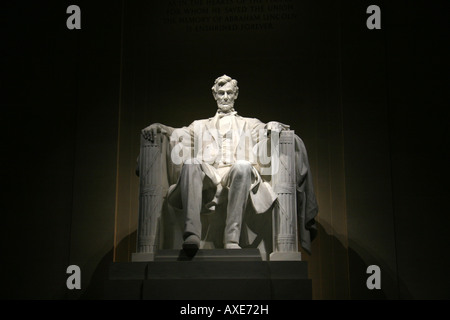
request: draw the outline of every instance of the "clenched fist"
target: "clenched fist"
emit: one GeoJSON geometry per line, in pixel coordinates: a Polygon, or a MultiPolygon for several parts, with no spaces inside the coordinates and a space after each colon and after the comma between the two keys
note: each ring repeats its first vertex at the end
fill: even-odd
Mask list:
{"type": "Polygon", "coordinates": [[[289,130],[290,127],[289,126],[275,121],[270,121],[272,122],[268,122],[265,127],[269,132],[271,131],[280,132],[283,130],[289,130]]]}
{"type": "Polygon", "coordinates": [[[167,134],[168,132],[166,126],[163,125],[158,123],[154,123],[156,124],[151,124],[151,125],[147,127],[142,130],[142,134],[144,138],[152,142],[154,142],[155,136],[156,138],[157,133],[167,134]]]}

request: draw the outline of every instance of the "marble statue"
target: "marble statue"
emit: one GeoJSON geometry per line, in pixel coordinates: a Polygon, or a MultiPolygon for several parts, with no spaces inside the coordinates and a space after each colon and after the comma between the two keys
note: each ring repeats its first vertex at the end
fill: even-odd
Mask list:
{"type": "Polygon", "coordinates": [[[184,219],[183,242],[182,247],[187,252],[194,252],[200,248],[202,228],[201,218],[202,212],[211,212],[225,203],[226,210],[223,234],[223,248],[228,249],[240,249],[243,218],[250,205],[253,212],[261,214],[275,209],[274,227],[275,237],[274,252],[297,252],[298,231],[300,231],[301,244],[308,252],[316,231],[315,218],[318,211],[305,147],[301,139],[290,130],[289,126],[275,121],[263,123],[257,119],[239,116],[235,108],[235,103],[239,93],[238,82],[225,74],[216,79],[212,88],[212,93],[217,105],[216,115],[208,119],[198,120],[183,128],[174,128],[158,123],[154,123],[142,130],[142,138],[153,143],[158,135],[166,136],[170,142],[170,161],[181,168],[176,181],[169,187],[166,198],[169,204],[179,209],[183,214],[184,219]]]}

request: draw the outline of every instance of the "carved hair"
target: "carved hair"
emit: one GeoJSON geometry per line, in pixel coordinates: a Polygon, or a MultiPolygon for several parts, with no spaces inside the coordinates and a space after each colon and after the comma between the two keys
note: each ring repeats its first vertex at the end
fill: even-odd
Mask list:
{"type": "Polygon", "coordinates": [[[212,88],[211,87],[214,98],[216,98],[216,96],[218,89],[219,88],[225,85],[226,83],[231,82],[231,83],[233,86],[233,90],[236,95],[237,95],[239,91],[238,84],[237,80],[233,79],[230,77],[226,75],[222,75],[216,79],[212,88]]]}

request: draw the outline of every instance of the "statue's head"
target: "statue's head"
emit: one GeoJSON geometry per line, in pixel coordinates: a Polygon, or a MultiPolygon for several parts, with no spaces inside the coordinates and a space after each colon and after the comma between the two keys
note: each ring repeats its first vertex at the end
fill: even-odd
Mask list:
{"type": "Polygon", "coordinates": [[[217,102],[218,107],[220,111],[227,112],[231,110],[234,110],[234,101],[238,98],[239,89],[237,84],[237,80],[233,79],[226,75],[217,78],[212,88],[212,91],[214,98],[217,102]]]}

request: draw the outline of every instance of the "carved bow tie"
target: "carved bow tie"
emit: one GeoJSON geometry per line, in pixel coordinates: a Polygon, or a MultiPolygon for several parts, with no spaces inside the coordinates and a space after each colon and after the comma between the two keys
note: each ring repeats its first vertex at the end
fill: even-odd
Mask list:
{"type": "Polygon", "coordinates": [[[218,110],[218,113],[217,111],[219,118],[219,119],[225,116],[234,115],[238,114],[237,113],[236,111],[223,112],[223,111],[218,110]]]}

